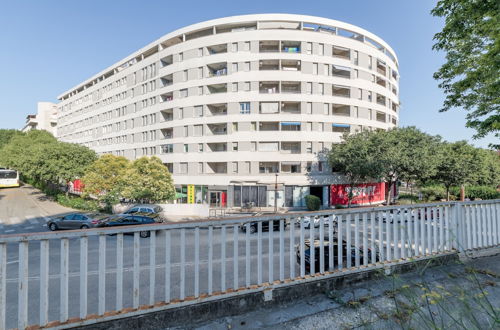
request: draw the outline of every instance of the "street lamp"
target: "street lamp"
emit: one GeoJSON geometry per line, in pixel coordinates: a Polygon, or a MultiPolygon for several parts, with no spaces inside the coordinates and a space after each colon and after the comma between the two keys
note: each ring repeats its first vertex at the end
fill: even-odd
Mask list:
{"type": "Polygon", "coordinates": [[[277,213],[277,197],[278,195],[277,190],[278,186],[277,181],[278,177],[278,173],[275,173],[275,192],[274,196],[275,197],[274,206],[274,213],[277,213]]]}

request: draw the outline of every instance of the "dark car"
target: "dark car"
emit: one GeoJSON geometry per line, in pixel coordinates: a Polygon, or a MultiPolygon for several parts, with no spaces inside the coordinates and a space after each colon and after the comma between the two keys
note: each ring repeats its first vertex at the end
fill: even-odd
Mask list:
{"type": "MultiPolygon", "coordinates": [[[[111,227],[126,226],[139,225],[152,224],[156,223],[155,219],[151,217],[140,215],[135,215],[122,214],[124,215],[119,215],[111,217],[105,221],[98,224],[97,227],[111,227]]],[[[140,237],[146,238],[150,236],[150,231],[139,231],[140,237]]]]}
{"type": "MultiPolygon", "coordinates": [[[[308,273],[310,271],[311,253],[310,240],[305,240],[304,259],[305,269],[308,273]]],[[[315,258],[314,266],[315,272],[319,272],[320,268],[320,240],[314,240],[314,260],[315,258]]],[[[324,243],[324,266],[325,270],[329,268],[329,242],[325,240],[324,243]]],[[[342,242],[342,263],[343,267],[347,267],[347,243],[344,239],[342,242]]],[[[336,266],[339,264],[338,259],[338,243],[334,241],[333,250],[333,261],[335,263],[331,266],[336,266]]],[[[376,262],[380,261],[380,257],[379,253],[368,248],[367,260],[368,264],[372,262],[372,253],[376,253],[375,258],[376,262]]],[[[351,265],[355,266],[355,258],[356,248],[351,244],[351,265]]],[[[364,259],[363,246],[359,250],[359,259],[360,265],[364,265],[364,259]]],[[[300,264],[300,250],[297,245],[296,257],[299,264],[300,264]]]]}
{"type": "Polygon", "coordinates": [[[102,221],[110,216],[97,213],[72,213],[64,216],[51,218],[47,223],[48,228],[53,231],[57,230],[70,229],[86,229],[95,227],[102,221]]]}
{"type": "Polygon", "coordinates": [[[128,209],[127,211],[123,212],[123,214],[137,215],[141,215],[149,217],[156,219],[160,219],[161,217],[161,213],[163,210],[160,206],[156,205],[148,204],[139,204],[141,205],[136,205],[128,209]]]}
{"type": "MultiPolygon", "coordinates": [[[[249,231],[250,233],[254,233],[258,231],[258,222],[256,221],[254,222],[249,222],[249,231]]],[[[273,220],[273,231],[279,231],[280,227],[280,220],[273,220]]],[[[269,231],[269,221],[261,221],[262,225],[262,231],[269,231]]],[[[240,226],[241,230],[246,233],[246,223],[240,226]]],[[[284,228],[286,228],[287,224],[285,220],[284,223],[284,228]]]]}

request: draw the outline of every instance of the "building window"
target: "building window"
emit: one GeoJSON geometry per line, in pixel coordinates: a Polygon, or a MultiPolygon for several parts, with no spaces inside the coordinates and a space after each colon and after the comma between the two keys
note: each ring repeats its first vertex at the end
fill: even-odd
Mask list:
{"type": "Polygon", "coordinates": [[[203,117],[203,106],[199,105],[194,107],[194,111],[195,117],[203,117]]]}
{"type": "Polygon", "coordinates": [[[250,62],[244,62],[244,71],[250,71],[250,62]]]}
{"type": "Polygon", "coordinates": [[[203,163],[201,162],[199,163],[198,164],[198,173],[201,174],[203,173],[203,163]]]}
{"type": "Polygon", "coordinates": [[[188,79],[188,70],[184,70],[183,73],[183,81],[187,81],[188,79]]]}
{"type": "Polygon", "coordinates": [[[312,94],[312,82],[307,82],[306,85],[306,94],[312,94]]]}
{"type": "Polygon", "coordinates": [[[314,75],[318,75],[318,63],[313,63],[313,73],[314,75]]]}
{"type": "Polygon", "coordinates": [[[325,115],[329,115],[329,105],[328,103],[324,103],[323,106],[323,114],[325,115]]]}
{"type": "Polygon", "coordinates": [[[180,63],[181,62],[183,61],[183,53],[179,53],[178,58],[180,63]]]}
{"type": "Polygon", "coordinates": [[[312,104],[310,101],[308,104],[307,102],[306,113],[308,114],[312,114],[312,104]]]}
{"type": "Polygon", "coordinates": [[[250,82],[244,82],[244,91],[250,91],[250,82]]]}
{"type": "Polygon", "coordinates": [[[323,83],[319,83],[318,86],[319,94],[324,95],[324,85],[323,83]]]}
{"type": "Polygon", "coordinates": [[[188,163],[186,162],[181,162],[180,165],[179,170],[180,174],[187,174],[188,167],[188,163]]]}
{"type": "Polygon", "coordinates": [[[188,145],[189,144],[184,144],[183,147],[183,151],[186,153],[189,151],[188,148],[189,150],[188,145]]]}
{"type": "Polygon", "coordinates": [[[203,67],[199,67],[198,70],[198,77],[199,79],[203,78],[204,74],[204,72],[203,67]]]}
{"type": "Polygon", "coordinates": [[[203,56],[203,48],[198,48],[198,56],[201,57],[203,56]]]}
{"type": "Polygon", "coordinates": [[[311,42],[307,42],[306,45],[306,54],[312,54],[312,44],[311,42]]]}
{"type": "Polygon", "coordinates": [[[237,92],[238,90],[238,83],[236,82],[234,83],[232,83],[232,90],[233,92],[237,92]]]}
{"type": "Polygon", "coordinates": [[[256,122],[251,122],[251,129],[252,131],[256,131],[257,129],[257,127],[256,122]]]}
{"type": "Polygon", "coordinates": [[[251,151],[256,151],[256,147],[257,143],[255,142],[251,142],[251,151]]]}
{"type": "Polygon", "coordinates": [[[179,112],[178,113],[179,119],[183,119],[184,117],[184,113],[183,108],[179,108],[179,112]]]}
{"type": "Polygon", "coordinates": [[[232,63],[232,72],[238,72],[238,63],[232,63]]]}
{"type": "Polygon", "coordinates": [[[180,92],[180,97],[183,98],[188,97],[188,89],[181,89],[180,92]]]}
{"type": "Polygon", "coordinates": [[[184,137],[188,137],[189,136],[188,133],[188,126],[184,126],[184,137]]]}
{"type": "Polygon", "coordinates": [[[244,42],[243,52],[244,51],[250,51],[250,42],[244,42]]]}
{"type": "Polygon", "coordinates": [[[232,150],[234,151],[238,151],[238,142],[233,142],[232,145],[232,150]]]}
{"type": "Polygon", "coordinates": [[[162,145],[161,147],[162,153],[173,153],[173,144],[165,144],[167,145],[162,145]]]}
{"type": "Polygon", "coordinates": [[[318,55],[322,55],[320,56],[324,55],[324,44],[320,43],[318,46],[318,55]]]}
{"type": "Polygon", "coordinates": [[[312,142],[306,142],[306,153],[312,153],[312,142]]]}
{"type": "Polygon", "coordinates": [[[238,173],[238,163],[236,162],[232,162],[232,172],[234,173],[238,173]]]}
{"type": "Polygon", "coordinates": [[[203,152],[204,149],[203,144],[204,143],[199,143],[198,146],[198,152],[203,152]]]}
{"type": "Polygon", "coordinates": [[[250,102],[240,102],[240,114],[250,114],[250,102]]]}
{"type": "Polygon", "coordinates": [[[239,123],[235,122],[233,124],[232,130],[233,132],[237,132],[238,130],[238,124],[239,123]]]}
{"type": "Polygon", "coordinates": [[[232,52],[238,52],[238,43],[236,42],[234,43],[232,43],[232,52]]]}

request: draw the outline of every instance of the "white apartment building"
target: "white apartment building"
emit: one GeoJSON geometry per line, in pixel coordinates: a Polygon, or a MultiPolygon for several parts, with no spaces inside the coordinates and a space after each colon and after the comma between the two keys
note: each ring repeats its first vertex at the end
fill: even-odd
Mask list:
{"type": "Polygon", "coordinates": [[[111,153],[133,159],[146,155],[159,156],[173,175],[180,202],[193,203],[209,203],[213,206],[242,206],[251,201],[258,206],[274,206],[274,185],[278,183],[278,206],[304,207],[303,197],[308,194],[318,195],[326,206],[333,202],[332,185],[343,183],[327,164],[325,154],[332,144],[340,141],[343,133],[396,127],[399,120],[399,84],[398,61],[390,46],[374,34],[353,25],[320,17],[284,14],[260,14],[221,18],[192,25],[172,32],[146,46],[59,96],[58,113],[58,136],[60,140],[85,145],[100,154],[111,153]]]}
{"type": "Polygon", "coordinates": [[[56,125],[57,127],[57,105],[53,103],[49,102],[38,102],[37,107],[37,114],[28,115],[26,118],[26,122],[22,130],[24,132],[35,129],[41,130],[45,130],[56,136],[57,134],[56,125]]]}

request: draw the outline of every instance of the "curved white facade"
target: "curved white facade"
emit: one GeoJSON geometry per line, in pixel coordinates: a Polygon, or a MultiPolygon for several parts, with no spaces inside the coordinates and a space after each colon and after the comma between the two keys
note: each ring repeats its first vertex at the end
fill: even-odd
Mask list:
{"type": "MultiPolygon", "coordinates": [[[[223,191],[225,196],[205,197],[201,199],[227,200],[227,205],[237,205],[239,200],[233,186],[263,186],[274,185],[303,187],[288,189],[286,204],[281,195],[279,204],[298,206],[295,200],[305,193],[309,186],[324,186],[335,181],[324,157],[324,151],[339,141],[344,131],[387,129],[398,125],[399,118],[399,85],[398,62],[393,50],[384,41],[367,31],[346,23],[318,17],[282,14],[264,14],[229,17],[195,24],[170,33],[60,96],[58,126],[58,135],[61,140],[83,144],[101,153],[113,153],[133,159],[145,155],[158,155],[172,171],[175,184],[205,186],[196,196],[197,200],[208,191],[223,191]]],[[[257,194],[261,200],[266,195],[266,201],[258,204],[272,205],[267,187],[264,192],[258,191],[240,194],[257,194]]]]}

